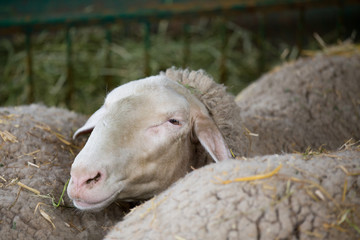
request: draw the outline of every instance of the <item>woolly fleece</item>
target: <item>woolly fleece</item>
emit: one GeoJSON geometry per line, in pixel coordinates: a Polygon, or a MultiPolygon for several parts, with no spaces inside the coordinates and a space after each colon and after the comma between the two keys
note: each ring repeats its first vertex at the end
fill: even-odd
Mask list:
{"type": "Polygon", "coordinates": [[[28,186],[38,190],[42,196],[54,195],[56,203],[58,201],[65,183],[70,177],[70,168],[74,156],[71,151],[75,154],[84,143],[84,138],[72,143],[72,133],[85,122],[85,117],[70,111],[56,108],[49,108],[38,105],[0,108],[0,132],[6,131],[15,136],[17,142],[5,141],[0,137],[0,175],[4,179],[0,179],[0,239],[102,239],[109,227],[122,219],[124,212],[128,211],[128,206],[118,206],[114,204],[103,211],[97,213],[81,212],[74,208],[69,198],[64,193],[64,201],[65,205],[55,209],[51,203],[51,199],[39,196],[25,189],[21,190],[17,200],[16,200],[19,187],[16,183],[11,183],[15,178],[28,186]],[[41,209],[50,216],[56,228],[55,230],[48,221],[38,211],[34,214],[35,206],[42,201],[41,209]],[[55,132],[62,135],[72,145],[66,144],[57,137],[55,132]],[[37,164],[39,168],[30,165],[26,162],[37,164]]]}
{"type": "MultiPolygon", "coordinates": [[[[240,110],[234,100],[234,96],[227,92],[225,86],[215,82],[212,77],[202,70],[194,71],[171,68],[160,74],[164,75],[174,81],[178,82],[187,88],[206,106],[211,116],[218,127],[230,149],[237,156],[247,156],[248,152],[247,150],[250,146],[250,142],[247,136],[247,133],[239,118],[240,110]]],[[[203,155],[207,155],[202,147],[199,143],[196,151],[198,154],[198,159],[202,159],[203,155]]],[[[214,162],[209,155],[208,157],[208,163],[214,162]]]]}
{"type": "Polygon", "coordinates": [[[306,161],[302,154],[264,156],[252,158],[245,161],[230,160],[215,164],[211,164],[190,173],[159,195],[132,210],[124,219],[115,226],[105,239],[211,239],[355,239],[360,234],[345,221],[339,224],[341,218],[348,210],[348,220],[359,227],[360,221],[359,215],[360,201],[360,176],[347,176],[340,166],[352,172],[360,170],[360,153],[358,149],[317,155],[306,161]],[[222,184],[219,179],[226,180],[266,173],[270,172],[281,164],[283,165],[278,174],[263,180],[222,184]],[[342,196],[344,184],[347,180],[347,186],[343,201],[342,196]]]}
{"type": "Polygon", "coordinates": [[[288,152],[304,152],[307,147],[318,148],[322,146],[333,151],[350,138],[360,140],[360,55],[344,56],[332,56],[320,55],[313,58],[302,59],[278,68],[262,77],[239,94],[236,99],[237,103],[240,108],[241,121],[245,123],[250,131],[260,135],[252,138],[251,155],[258,155],[288,152]]]}

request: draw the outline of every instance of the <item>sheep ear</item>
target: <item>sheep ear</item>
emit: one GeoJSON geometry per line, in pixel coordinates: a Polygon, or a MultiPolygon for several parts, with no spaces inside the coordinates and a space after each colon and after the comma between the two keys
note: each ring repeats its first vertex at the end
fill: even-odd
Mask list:
{"type": "Polygon", "coordinates": [[[220,131],[214,122],[211,118],[207,116],[201,115],[195,119],[194,127],[194,131],[201,144],[214,160],[216,162],[222,161],[231,158],[230,152],[220,131]]]}
{"type": "Polygon", "coordinates": [[[100,119],[104,116],[106,111],[105,110],[104,106],[103,106],[99,109],[91,116],[90,117],[85,124],[74,133],[73,138],[74,139],[80,135],[82,134],[91,132],[100,119]]]}

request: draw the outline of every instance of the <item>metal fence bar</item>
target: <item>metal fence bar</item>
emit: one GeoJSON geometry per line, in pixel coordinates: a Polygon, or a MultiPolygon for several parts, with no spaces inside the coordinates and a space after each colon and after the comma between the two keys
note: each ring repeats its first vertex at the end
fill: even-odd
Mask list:
{"type": "Polygon", "coordinates": [[[27,99],[28,103],[31,103],[35,101],[35,97],[34,90],[35,88],[33,78],[33,59],[32,55],[31,38],[31,32],[32,32],[31,28],[26,28],[25,33],[26,56],[26,71],[28,87],[27,99]]]}
{"type": "Polygon", "coordinates": [[[297,57],[300,57],[303,49],[304,44],[305,32],[305,11],[304,7],[303,7],[298,10],[298,19],[296,35],[296,39],[298,51],[298,53],[297,57]]]}
{"type": "Polygon", "coordinates": [[[345,5],[344,0],[338,0],[337,13],[337,24],[336,22],[337,35],[338,39],[343,39],[344,35],[344,11],[345,5]]]}
{"type": "Polygon", "coordinates": [[[219,70],[219,82],[223,84],[225,84],[227,80],[227,68],[226,64],[227,58],[227,54],[228,36],[227,32],[226,21],[223,19],[222,19],[220,27],[221,46],[220,48],[221,52],[219,70]]]}
{"type": "MultiPolygon", "coordinates": [[[[105,68],[110,69],[112,66],[111,55],[111,51],[112,37],[112,33],[110,27],[109,25],[105,26],[105,31],[106,47],[105,52],[106,50],[105,57],[105,68]]],[[[114,88],[114,84],[112,80],[112,76],[108,74],[107,73],[104,77],[104,81],[107,92],[108,91],[112,90],[114,88]]]]}
{"type": "Polygon", "coordinates": [[[150,40],[150,28],[151,26],[149,21],[145,21],[144,24],[144,74],[145,76],[149,76],[151,74],[150,63],[150,49],[151,45],[150,40]]]}
{"type": "Polygon", "coordinates": [[[66,97],[66,103],[69,108],[71,108],[75,88],[74,84],[73,73],[73,68],[72,49],[72,44],[71,31],[71,26],[67,24],[66,31],[66,84],[67,88],[66,97]]]}
{"type": "Polygon", "coordinates": [[[265,26],[264,19],[265,17],[263,12],[258,12],[257,15],[258,22],[257,37],[257,43],[259,48],[258,65],[258,72],[264,72],[265,66],[265,54],[264,50],[265,32],[265,26]]]}
{"type": "Polygon", "coordinates": [[[184,23],[183,26],[183,45],[183,52],[182,67],[185,68],[188,66],[189,59],[190,55],[190,26],[188,23],[184,23]]]}

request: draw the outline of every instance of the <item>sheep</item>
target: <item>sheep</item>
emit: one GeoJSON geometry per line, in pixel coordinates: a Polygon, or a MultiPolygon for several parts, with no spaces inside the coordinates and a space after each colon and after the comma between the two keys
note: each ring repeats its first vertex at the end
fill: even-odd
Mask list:
{"type": "MultiPolygon", "coordinates": [[[[65,206],[69,206],[72,199],[77,208],[87,210],[101,210],[117,199],[125,201],[150,198],[159,194],[193,169],[199,168],[216,160],[220,166],[230,161],[233,154],[239,156],[248,156],[292,150],[283,146],[269,148],[277,145],[277,138],[263,138],[267,125],[258,126],[251,106],[244,108],[244,104],[238,102],[239,108],[234,101],[234,97],[227,93],[224,86],[216,84],[204,71],[177,70],[173,68],[159,75],[146,79],[150,84],[141,86],[145,80],[135,81],[120,87],[109,93],[103,106],[74,134],[75,138],[84,133],[93,131],[86,145],[72,165],[72,173],[78,171],[93,171],[93,176],[84,174],[83,181],[87,186],[82,189],[72,180],[68,189],[69,198],[65,197],[65,206]],[[106,171],[101,169],[106,163],[106,158],[102,157],[102,161],[92,162],[85,159],[98,157],[90,149],[102,146],[106,157],[115,144],[104,136],[100,130],[118,123],[119,116],[115,115],[118,103],[122,102],[122,117],[136,116],[127,121],[138,121],[143,124],[147,123],[149,114],[156,113],[160,109],[147,109],[148,104],[153,102],[145,96],[139,99],[134,98],[140,95],[141,91],[155,92],[156,101],[166,102],[166,110],[171,110],[172,103],[176,103],[188,110],[182,111],[170,111],[173,115],[166,115],[166,128],[162,128],[161,120],[148,131],[152,134],[166,135],[169,129],[174,132],[184,128],[186,133],[183,138],[174,138],[169,145],[163,146],[159,152],[174,165],[172,170],[168,168],[169,162],[148,164],[144,162],[126,162],[126,175],[131,175],[133,182],[117,185],[125,195],[119,197],[117,192],[104,203],[99,205],[95,196],[95,207],[90,203],[86,202],[86,198],[94,198],[88,188],[103,187],[102,194],[114,185],[103,183],[111,170],[122,169],[119,165],[107,167],[106,171]],[[208,128],[193,119],[186,121],[187,114],[191,116],[195,111],[197,118],[205,121],[208,128]],[[130,108],[136,103],[140,108],[139,113],[148,113],[144,119],[130,108]],[[192,140],[184,143],[184,147],[174,153],[173,148],[187,138],[192,140]],[[131,184],[147,182],[155,181],[154,185],[135,186],[131,184]],[[170,172],[170,176],[165,176],[159,184],[157,177],[170,172]],[[99,144],[99,137],[104,139],[103,145],[99,144]],[[252,135],[250,131],[259,134],[259,138],[252,135]],[[183,159],[173,160],[180,155],[183,159]],[[167,90],[172,97],[168,99],[167,90]],[[85,201],[80,197],[85,196],[85,201]]],[[[84,117],[64,110],[54,109],[34,105],[26,107],[1,109],[0,127],[1,137],[5,139],[1,146],[1,160],[6,170],[3,176],[0,195],[1,213],[3,217],[0,233],[9,238],[22,238],[31,236],[40,239],[49,237],[58,238],[100,238],[105,232],[99,230],[99,226],[108,227],[120,220],[128,209],[129,204],[119,207],[113,204],[100,213],[79,213],[73,209],[61,208],[61,212],[48,206],[40,205],[51,216],[56,229],[51,231],[52,225],[37,213],[37,217],[33,222],[29,222],[37,203],[47,201],[31,196],[24,208],[23,192],[16,201],[17,189],[9,181],[20,175],[20,181],[43,192],[59,196],[69,174],[70,162],[66,161],[72,157],[71,150],[76,153],[77,148],[71,146],[82,144],[69,142],[63,135],[67,135],[84,121],[84,117]],[[51,173],[45,176],[31,166],[34,153],[41,164],[41,168],[51,173]],[[29,167],[20,170],[16,165],[26,163],[25,159],[30,159],[29,167]],[[46,165],[48,159],[53,159],[52,152],[60,163],[46,165]],[[61,136],[55,132],[62,132],[61,136]],[[50,185],[43,185],[46,181],[50,185]]],[[[140,145],[135,146],[135,154],[147,155],[145,138],[141,138],[140,145]]],[[[126,133],[119,138],[123,140],[131,140],[132,135],[127,135],[135,129],[125,128],[120,129],[126,133]]],[[[346,75],[353,74],[357,77],[357,69],[351,68],[340,73],[346,75]]],[[[304,136],[299,136],[299,146],[303,148],[309,145],[307,140],[300,140],[304,136]]],[[[277,124],[288,124],[286,118],[277,124]]],[[[348,111],[352,111],[352,107],[345,107],[344,112],[348,111]]],[[[299,129],[306,129],[306,125],[299,125],[299,129]]],[[[346,132],[344,136],[358,136],[346,132]]],[[[347,105],[351,98],[346,98],[345,105],[347,105]]],[[[350,97],[358,96],[350,91],[350,97]]],[[[275,128],[273,137],[279,133],[275,128]]],[[[269,107],[263,105],[263,112],[269,107]]],[[[358,87],[355,81],[354,89],[358,87]]],[[[355,107],[358,100],[354,100],[355,107]]],[[[78,177],[77,183],[81,182],[78,177]]]]}
{"type": "Polygon", "coordinates": [[[355,239],[359,237],[360,181],[359,175],[360,165],[360,145],[333,153],[315,153],[311,155],[295,154],[273,155],[250,158],[244,161],[230,160],[208,165],[188,174],[165,191],[132,210],[122,221],[115,225],[105,238],[106,240],[117,239],[237,239],[355,239]],[[254,180],[257,175],[260,179],[254,180]]]}
{"type": "MultiPolygon", "coordinates": [[[[110,227],[122,219],[129,206],[125,205],[121,206],[114,204],[101,212],[96,213],[80,212],[73,209],[69,198],[64,196],[65,205],[55,210],[51,205],[51,200],[42,197],[50,193],[55,196],[57,200],[69,175],[70,160],[73,156],[70,149],[76,154],[78,147],[83,145],[83,141],[69,142],[68,136],[85,120],[83,116],[65,110],[35,105],[10,108],[0,108],[0,129],[1,133],[0,144],[0,167],[1,171],[0,188],[0,233],[3,239],[100,239],[110,227]],[[19,192],[19,188],[12,179],[17,179],[21,182],[40,191],[41,195],[35,195],[24,189],[19,192]],[[55,228],[38,212],[33,212],[39,202],[46,203],[41,205],[42,211],[50,216],[55,228]]],[[[180,203],[186,204],[185,200],[192,200],[192,204],[205,201],[197,200],[195,192],[200,195],[205,192],[201,190],[202,182],[213,183],[222,189],[228,189],[229,193],[219,191],[217,197],[226,198],[237,183],[222,185],[220,180],[232,179],[241,175],[242,171],[247,175],[257,174],[269,165],[269,171],[278,165],[277,160],[267,162],[267,158],[271,159],[281,158],[281,162],[289,161],[288,167],[306,176],[308,168],[319,177],[326,192],[330,192],[339,203],[340,194],[335,195],[332,191],[340,191],[344,179],[340,179],[338,183],[331,188],[332,181],[321,181],[326,176],[320,172],[325,168],[338,178],[342,174],[340,170],[348,173],[347,182],[345,201],[346,211],[338,217],[348,217],[348,221],[358,225],[358,220],[353,218],[353,209],[357,209],[353,199],[358,197],[359,180],[356,181],[359,164],[357,160],[352,164],[348,163],[353,160],[352,154],[358,154],[360,148],[356,151],[346,151],[334,154],[324,154],[304,162],[314,164],[307,167],[302,167],[304,160],[298,161],[299,155],[272,156],[262,157],[258,164],[256,158],[248,161],[229,160],[197,170],[185,177],[165,192],[137,208],[121,223],[112,231],[123,230],[136,213],[142,209],[141,218],[129,231],[141,223],[142,228],[149,220],[157,223],[161,215],[153,215],[153,210],[158,210],[169,202],[163,199],[170,191],[172,197],[182,197],[183,193],[189,192],[180,203]],[[207,176],[212,170],[215,177],[206,182],[207,176]],[[204,174],[204,181],[190,180],[195,177],[202,179],[204,174]],[[316,160],[321,157],[326,158],[316,165],[316,160]],[[297,166],[291,165],[291,158],[296,160],[297,166]],[[326,163],[335,161],[332,166],[326,163]],[[331,168],[334,164],[339,168],[331,168]]],[[[282,185],[276,181],[286,181],[278,175],[275,180],[277,185],[272,190],[285,194],[301,188],[300,182],[286,182],[287,193],[282,185]]],[[[339,227],[331,222],[325,222],[326,231],[330,231],[329,238],[336,235],[336,230],[346,228],[344,219],[339,227]]],[[[313,193],[316,198],[328,197],[323,191],[311,188],[306,188],[305,195],[313,193]]],[[[243,194],[255,192],[250,181],[244,188],[243,194]]],[[[260,182],[264,190],[271,191],[271,182],[260,182]]],[[[224,231],[220,225],[216,231],[225,232],[228,226],[226,222],[224,231]]],[[[184,237],[181,231],[176,233],[175,238],[184,237]]],[[[305,233],[320,236],[313,230],[305,233]]],[[[206,209],[200,212],[205,219],[206,209]]],[[[313,183],[304,181],[305,187],[313,183]]],[[[259,203],[254,194],[251,199],[259,203]]],[[[279,174],[283,174],[285,170],[284,165],[279,174]]],[[[353,234],[351,229],[343,234],[353,234]]],[[[230,236],[238,234],[231,230],[230,236]]],[[[298,195],[293,196],[292,205],[298,195]]],[[[126,237],[126,233],[121,232],[121,236],[126,237]]],[[[220,221],[225,215],[219,215],[220,221]]],[[[307,220],[300,226],[306,226],[307,220]]],[[[219,204],[227,205],[227,201],[219,204]]],[[[192,213],[184,213],[190,217],[192,213]]],[[[174,210],[174,216],[179,213],[174,210]]],[[[279,213],[283,209],[279,206],[279,213]]],[[[136,234],[130,238],[136,238],[136,234]]],[[[167,238],[164,234],[160,236],[167,238]]],[[[171,226],[176,229],[176,225],[171,226]]]]}
{"type": "Polygon", "coordinates": [[[129,209],[128,204],[118,205],[114,204],[102,212],[98,213],[83,213],[75,209],[68,197],[64,194],[64,203],[56,210],[52,205],[50,195],[54,196],[54,200],[57,204],[64,186],[70,176],[69,172],[73,157],[84,144],[84,137],[78,141],[72,142],[69,138],[76,128],[85,122],[86,118],[79,114],[62,109],[50,108],[40,105],[31,105],[16,107],[0,107],[0,233],[1,239],[101,239],[105,234],[108,228],[120,220],[129,209]],[[40,192],[38,195],[19,186],[17,182],[21,183],[40,192]],[[50,216],[51,223],[45,218],[46,214],[50,216]],[[38,210],[34,211],[39,202],[38,210]]]}
{"type": "Polygon", "coordinates": [[[148,199],[164,190],[177,180],[193,169],[200,167],[214,161],[218,162],[232,157],[231,151],[237,155],[245,155],[248,143],[241,124],[237,124],[239,113],[233,96],[226,92],[224,86],[216,84],[213,79],[201,70],[197,71],[179,70],[172,68],[158,75],[135,81],[130,82],[115,89],[108,94],[102,107],[94,113],[82,127],[75,132],[74,138],[84,133],[92,132],[85,146],[76,157],[71,168],[71,178],[67,191],[75,206],[80,209],[96,211],[104,208],[116,199],[127,201],[148,199]]]}
{"type": "Polygon", "coordinates": [[[102,107],[92,115],[86,123],[75,133],[74,137],[87,132],[92,132],[84,148],[75,159],[72,168],[68,194],[77,208],[84,210],[101,210],[116,199],[125,201],[138,200],[145,200],[163,191],[194,168],[198,168],[214,161],[218,162],[237,156],[253,156],[286,152],[305,151],[308,146],[319,147],[325,144],[327,148],[333,149],[345,140],[352,137],[359,139],[359,118],[358,99],[359,85],[356,81],[360,75],[358,67],[360,57],[356,56],[347,59],[340,57],[320,57],[313,60],[300,60],[289,69],[305,78],[286,76],[288,66],[274,73],[285,79],[284,85],[274,90],[268,88],[274,81],[261,80],[242,92],[236,104],[223,85],[216,84],[213,79],[202,70],[193,71],[171,68],[159,75],[131,82],[117,88],[108,94],[102,107]],[[321,80],[333,72],[336,76],[332,82],[321,80]],[[320,95],[321,86],[325,86],[326,95],[320,95]],[[285,98],[275,98],[289,93],[295,93],[285,98]],[[344,79],[344,92],[339,81],[344,79]],[[334,106],[338,108],[338,113],[332,113],[334,106]],[[323,68],[323,75],[316,73],[323,68]],[[302,93],[298,98],[295,91],[302,93]],[[335,126],[337,119],[341,123],[335,126]]]}
{"type": "Polygon", "coordinates": [[[265,75],[241,92],[236,98],[241,114],[241,121],[245,123],[249,131],[258,135],[258,137],[251,137],[252,142],[251,151],[256,155],[270,154],[286,152],[305,152],[307,147],[317,148],[322,147],[334,150],[345,141],[351,138],[360,140],[360,54],[349,56],[328,56],[323,54],[312,58],[304,58],[276,69],[265,75]]]}

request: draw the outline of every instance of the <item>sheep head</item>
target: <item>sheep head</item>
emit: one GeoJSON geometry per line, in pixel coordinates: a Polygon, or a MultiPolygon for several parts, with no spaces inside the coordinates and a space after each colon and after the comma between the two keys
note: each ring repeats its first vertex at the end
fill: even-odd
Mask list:
{"type": "Polygon", "coordinates": [[[195,146],[200,144],[215,162],[229,158],[230,154],[226,144],[218,128],[210,116],[206,108],[190,91],[180,84],[161,75],[131,82],[115,89],[108,94],[102,107],[91,116],[85,124],[74,134],[74,138],[83,133],[92,132],[84,147],[75,159],[71,169],[71,177],[68,189],[68,194],[77,208],[84,210],[98,210],[104,208],[116,199],[120,199],[126,201],[147,199],[161,192],[171,184],[191,170],[191,166],[198,166],[195,146]]]}

